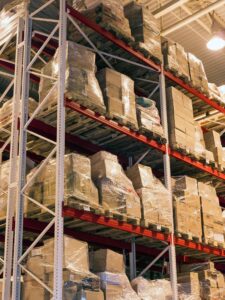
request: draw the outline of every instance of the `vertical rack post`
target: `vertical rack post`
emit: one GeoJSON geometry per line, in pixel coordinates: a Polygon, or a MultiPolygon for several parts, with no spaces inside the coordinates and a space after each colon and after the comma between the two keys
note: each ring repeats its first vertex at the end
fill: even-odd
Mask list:
{"type": "Polygon", "coordinates": [[[59,61],[58,88],[57,116],[57,146],[56,169],[56,188],[55,211],[55,232],[54,255],[54,288],[53,292],[54,296],[54,300],[62,300],[62,283],[63,261],[63,230],[64,224],[62,212],[64,196],[64,163],[65,141],[65,111],[64,100],[65,82],[66,60],[66,32],[67,26],[66,5],[65,0],[60,0],[59,25],[59,61]]]}
{"type": "Polygon", "coordinates": [[[22,38],[24,23],[22,18],[19,18],[18,21],[17,34],[15,63],[13,99],[12,118],[11,134],[10,153],[10,161],[9,180],[8,195],[7,204],[6,225],[5,236],[4,259],[3,287],[2,299],[10,299],[11,281],[12,264],[13,252],[13,219],[15,211],[16,200],[17,196],[17,169],[18,141],[18,137],[19,133],[18,128],[18,120],[20,109],[21,86],[22,72],[23,46],[21,45],[23,37],[22,38]]]}
{"type": "Polygon", "coordinates": [[[177,279],[176,256],[176,252],[174,242],[174,232],[173,209],[173,200],[172,196],[171,177],[170,161],[169,150],[168,146],[169,146],[168,124],[167,113],[166,89],[165,77],[164,73],[163,64],[162,67],[160,75],[160,99],[161,115],[163,128],[165,137],[167,141],[166,146],[166,153],[163,155],[164,171],[165,184],[170,194],[170,200],[172,219],[171,217],[172,227],[171,238],[169,251],[170,269],[170,275],[174,300],[178,300],[177,279]]]}
{"type": "Polygon", "coordinates": [[[22,88],[21,106],[20,121],[20,129],[19,152],[18,184],[17,200],[16,209],[15,227],[14,250],[13,273],[13,277],[12,300],[21,300],[21,269],[20,265],[18,261],[22,253],[23,247],[23,219],[24,197],[22,191],[22,189],[25,183],[26,169],[26,151],[27,133],[24,127],[27,121],[28,117],[29,86],[30,76],[27,67],[29,63],[30,59],[31,40],[32,24],[31,20],[29,17],[29,7],[26,3],[24,20],[25,22],[24,34],[23,45],[24,52],[23,59],[23,65],[22,88]]]}

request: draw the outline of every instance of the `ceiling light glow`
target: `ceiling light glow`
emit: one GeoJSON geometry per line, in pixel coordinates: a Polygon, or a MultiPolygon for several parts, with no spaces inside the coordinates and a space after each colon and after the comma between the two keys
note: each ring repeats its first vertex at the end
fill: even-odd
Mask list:
{"type": "Polygon", "coordinates": [[[220,50],[225,47],[225,40],[222,38],[218,36],[213,36],[209,41],[207,44],[207,48],[213,51],[217,51],[220,50]]]}

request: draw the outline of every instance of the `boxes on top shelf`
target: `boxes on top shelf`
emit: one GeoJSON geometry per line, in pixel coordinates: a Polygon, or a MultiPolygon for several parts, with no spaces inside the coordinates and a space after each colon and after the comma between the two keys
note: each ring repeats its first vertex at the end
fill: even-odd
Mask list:
{"type": "Polygon", "coordinates": [[[129,21],[130,26],[132,34],[135,39],[135,42],[139,43],[140,51],[142,47],[145,51],[146,49],[146,54],[153,59],[155,59],[159,62],[163,61],[162,60],[161,44],[160,27],[160,21],[153,16],[148,8],[143,6],[139,4],[134,1],[129,2],[124,8],[125,15],[129,21]]]}

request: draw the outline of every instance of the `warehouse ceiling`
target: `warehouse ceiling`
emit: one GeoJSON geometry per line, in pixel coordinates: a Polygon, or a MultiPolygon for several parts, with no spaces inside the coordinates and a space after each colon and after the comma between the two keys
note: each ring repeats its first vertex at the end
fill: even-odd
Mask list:
{"type": "MultiPolygon", "coordinates": [[[[170,33],[163,35],[167,38],[175,41],[181,44],[189,52],[191,52],[201,59],[204,63],[209,81],[220,85],[225,84],[225,49],[215,52],[207,49],[206,44],[212,36],[211,30],[212,20],[210,17],[209,12],[203,16],[180,28],[170,33]]],[[[149,8],[153,14],[161,19],[161,27],[162,33],[174,24],[213,4],[220,4],[220,6],[215,9],[210,11],[210,14],[214,13],[215,17],[220,19],[220,22],[225,25],[225,1],[211,0],[137,0],[137,2],[141,3],[149,8]]],[[[124,0],[124,2],[129,2],[129,0],[124,0]]]]}

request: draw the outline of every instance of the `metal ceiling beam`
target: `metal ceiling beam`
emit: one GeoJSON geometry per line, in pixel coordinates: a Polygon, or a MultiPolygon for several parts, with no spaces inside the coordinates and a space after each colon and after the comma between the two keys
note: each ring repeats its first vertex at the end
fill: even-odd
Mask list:
{"type": "Polygon", "coordinates": [[[225,0],[220,0],[200,10],[184,19],[163,30],[162,29],[161,35],[164,36],[169,34],[181,28],[186,25],[190,24],[191,22],[195,21],[201,17],[212,11],[225,4],[225,0]]]}
{"type": "Polygon", "coordinates": [[[184,4],[188,2],[188,0],[171,0],[170,2],[162,6],[154,11],[153,10],[153,14],[155,18],[159,18],[174,10],[184,4]]]}

